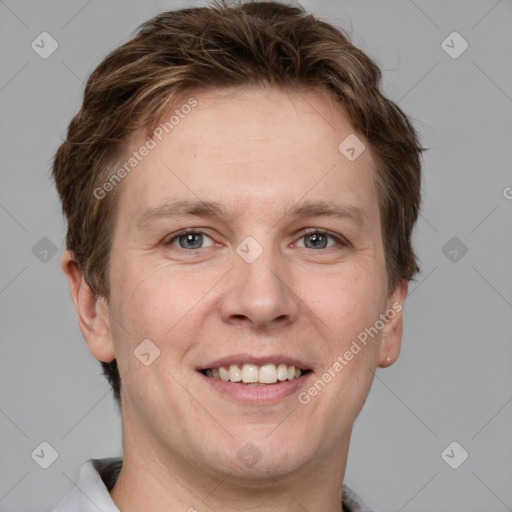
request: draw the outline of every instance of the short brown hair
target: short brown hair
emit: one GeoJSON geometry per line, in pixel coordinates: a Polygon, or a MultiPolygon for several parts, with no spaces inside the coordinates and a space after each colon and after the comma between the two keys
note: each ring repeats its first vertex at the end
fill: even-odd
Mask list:
{"type": "MultiPolygon", "coordinates": [[[[412,230],[419,214],[421,174],[420,156],[423,150],[411,122],[397,105],[383,96],[380,90],[381,72],[377,65],[362,51],[350,43],[349,38],[343,31],[306,13],[302,7],[275,2],[231,2],[219,0],[206,7],[164,12],[141,25],[133,39],[111,52],[98,66],[87,80],[82,107],[69,124],[66,138],[55,154],[53,175],[68,223],[66,242],[87,282],[97,296],[109,297],[107,266],[116,211],[117,187],[101,199],[93,192],[108,180],[118,165],[132,133],[141,128],[149,135],[173,103],[187,92],[215,87],[234,87],[263,84],[286,89],[312,89],[324,92],[344,109],[355,131],[366,139],[374,157],[389,293],[403,280],[410,280],[419,269],[412,245],[412,230]]],[[[120,404],[120,377],[115,359],[112,363],[102,363],[104,373],[112,387],[116,401],[120,404]]]]}

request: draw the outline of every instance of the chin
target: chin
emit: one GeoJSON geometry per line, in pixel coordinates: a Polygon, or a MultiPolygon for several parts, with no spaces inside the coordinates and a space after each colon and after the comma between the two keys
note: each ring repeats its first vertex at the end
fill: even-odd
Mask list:
{"type": "Polygon", "coordinates": [[[308,438],[293,434],[282,424],[277,427],[273,426],[274,432],[268,429],[262,434],[259,428],[257,433],[252,429],[244,429],[244,435],[235,435],[223,453],[208,453],[209,464],[214,472],[231,474],[232,478],[251,481],[255,483],[268,480],[270,476],[281,477],[299,470],[310,462],[318,451],[308,438]]]}

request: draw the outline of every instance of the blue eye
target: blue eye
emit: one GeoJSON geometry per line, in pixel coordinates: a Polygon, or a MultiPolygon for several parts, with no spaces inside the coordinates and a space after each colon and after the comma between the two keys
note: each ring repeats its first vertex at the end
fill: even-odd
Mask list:
{"type": "MultiPolygon", "coordinates": [[[[200,231],[183,230],[177,233],[163,242],[164,246],[174,246],[186,250],[192,250],[210,247],[214,246],[214,241],[207,235],[200,231]],[[207,245],[203,245],[207,240],[211,242],[207,245]]],[[[349,243],[343,238],[322,230],[316,229],[308,232],[303,232],[299,239],[305,241],[304,247],[308,249],[328,249],[336,245],[344,247],[348,247],[349,243]],[[329,240],[333,241],[329,245],[329,240]]]]}
{"type": "Polygon", "coordinates": [[[303,234],[299,240],[305,240],[305,248],[312,249],[326,249],[336,245],[348,246],[348,243],[339,237],[331,234],[325,231],[318,230],[314,230],[303,234]],[[329,239],[334,240],[334,244],[328,245],[329,239]],[[310,242],[310,246],[306,245],[310,242]]]}
{"type": "MultiPolygon", "coordinates": [[[[189,231],[184,231],[175,235],[171,238],[169,240],[165,241],[165,245],[175,245],[174,242],[177,241],[179,245],[179,247],[186,250],[203,248],[202,244],[205,238],[211,240],[211,238],[201,232],[189,231]]],[[[210,247],[213,243],[209,245],[210,247]]]]}

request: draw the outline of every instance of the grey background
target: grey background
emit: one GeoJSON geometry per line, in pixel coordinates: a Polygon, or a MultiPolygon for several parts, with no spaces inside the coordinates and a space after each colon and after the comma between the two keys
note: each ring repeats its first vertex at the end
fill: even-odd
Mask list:
{"type": "MultiPolygon", "coordinates": [[[[356,43],[384,68],[384,91],[412,117],[425,145],[431,148],[424,156],[424,204],[414,237],[423,270],[406,300],[403,348],[399,361],[389,369],[379,370],[367,402],[355,425],[345,482],[379,511],[512,511],[512,343],[512,199],[512,138],[512,2],[508,0],[453,1],[399,0],[388,1],[304,0],[301,5],[317,15],[346,29],[356,43]],[[454,440],[470,454],[458,469],[451,469],[440,454],[454,440]],[[470,44],[467,50],[455,60],[440,45],[455,30],[470,44]]],[[[139,24],[160,11],[204,2],[166,1],[0,0],[0,131],[1,157],[0,221],[2,237],[0,274],[1,364],[0,428],[1,432],[0,511],[49,510],[76,485],[81,464],[88,459],[122,454],[120,419],[97,362],[91,357],[81,336],[59,259],[63,246],[64,224],[49,172],[51,159],[71,118],[80,105],[84,81],[107,52],[124,42],[139,24]],[[60,46],[48,59],[42,59],[30,46],[42,31],[48,31],[60,46]],[[58,459],[45,471],[30,456],[44,440],[58,452],[58,459]]],[[[461,453],[459,447],[449,454],[455,462],[461,453]]]]}

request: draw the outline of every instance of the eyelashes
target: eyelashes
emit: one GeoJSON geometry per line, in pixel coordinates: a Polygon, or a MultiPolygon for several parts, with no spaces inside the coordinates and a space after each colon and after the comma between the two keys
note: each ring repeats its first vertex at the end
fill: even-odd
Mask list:
{"type": "MultiPolygon", "coordinates": [[[[324,237],[329,238],[335,241],[335,245],[343,247],[348,247],[350,244],[346,239],[339,235],[325,230],[317,229],[302,231],[298,239],[298,240],[302,240],[306,238],[306,237],[310,237],[314,235],[317,237],[324,237]]],[[[328,249],[334,247],[332,246],[328,247],[320,247],[320,249],[328,249]]],[[[310,248],[312,249],[316,249],[318,248],[310,248]]],[[[305,247],[309,249],[309,247],[305,247]]]]}
{"type": "MultiPolygon", "coordinates": [[[[188,240],[194,236],[200,235],[200,240],[202,240],[204,236],[212,241],[211,237],[210,237],[203,232],[199,231],[186,230],[178,233],[174,235],[163,244],[167,246],[172,246],[174,241],[178,240],[182,237],[187,237],[188,240]]],[[[193,248],[187,247],[177,247],[180,249],[191,251],[198,248],[191,247],[193,248]]],[[[210,247],[214,245],[211,243],[210,247]]],[[[204,246],[199,248],[205,248],[204,246]]]]}
{"type": "MultiPolygon", "coordinates": [[[[204,232],[199,230],[186,229],[171,235],[162,241],[165,247],[174,247],[180,250],[191,252],[195,252],[200,249],[205,249],[209,247],[213,247],[216,243],[211,237],[204,232]],[[197,245],[202,243],[206,238],[213,243],[205,247],[197,247],[197,245]],[[181,246],[180,239],[184,239],[184,246],[188,243],[191,247],[181,246]],[[180,245],[174,245],[176,241],[180,245]]],[[[303,247],[315,251],[328,249],[349,247],[350,243],[342,236],[328,231],[315,228],[316,229],[305,230],[301,231],[298,235],[297,241],[303,240],[310,236],[309,241],[314,237],[317,242],[320,241],[319,246],[307,247],[303,247]],[[334,244],[323,247],[321,241],[326,240],[329,244],[329,239],[335,242],[334,244]]]]}

